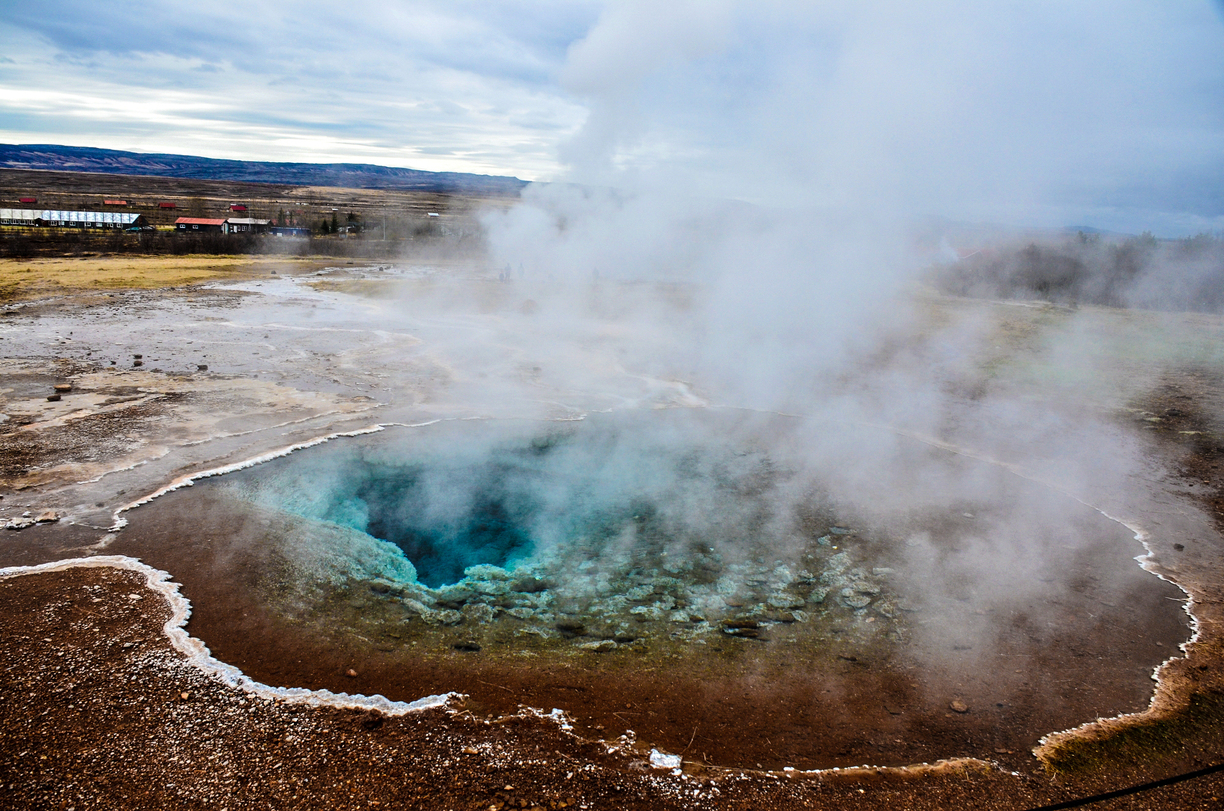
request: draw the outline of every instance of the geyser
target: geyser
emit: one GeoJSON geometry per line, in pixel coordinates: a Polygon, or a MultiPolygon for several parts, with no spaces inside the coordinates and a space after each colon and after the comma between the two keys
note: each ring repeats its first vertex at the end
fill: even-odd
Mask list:
{"type": "Polygon", "coordinates": [[[367,582],[383,603],[367,613],[424,633],[444,628],[461,629],[466,645],[513,644],[525,637],[560,643],[569,640],[606,648],[647,640],[689,642],[703,637],[761,639],[776,626],[823,626],[832,621],[853,625],[835,630],[871,640],[888,636],[900,611],[889,596],[888,572],[867,534],[840,523],[812,481],[755,432],[764,418],[686,411],[603,415],[579,422],[465,422],[422,429],[393,430],[357,441],[331,443],[226,478],[225,489],[266,509],[295,518],[293,564],[319,581],[347,590],[367,582]]]}
{"type": "Polygon", "coordinates": [[[370,681],[364,690],[402,698],[451,689],[467,693],[487,712],[513,711],[516,706],[563,707],[613,735],[630,728],[679,752],[696,736],[709,762],[758,762],[770,756],[799,764],[912,762],[962,751],[967,723],[1001,747],[1022,752],[1028,736],[1141,705],[1149,691],[1151,669],[1184,634],[1173,589],[1135,566],[1133,533],[1084,504],[1002,466],[871,427],[716,409],[666,409],[593,415],[582,421],[456,420],[335,440],[171,493],[136,511],[121,540],[126,552],[188,573],[185,593],[201,602],[192,624],[213,651],[270,683],[347,688],[350,667],[370,681]],[[1117,646],[1118,639],[1164,640],[1164,646],[1117,646]],[[887,448],[892,465],[865,470],[887,448]],[[952,700],[973,708],[967,715],[947,711],[952,700]]]}

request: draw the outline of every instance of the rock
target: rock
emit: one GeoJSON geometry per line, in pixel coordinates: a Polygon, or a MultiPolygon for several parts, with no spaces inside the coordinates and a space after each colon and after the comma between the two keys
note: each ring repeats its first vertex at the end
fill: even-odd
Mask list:
{"type": "Polygon", "coordinates": [[[681,769],[682,759],[681,755],[673,755],[665,753],[657,749],[652,749],[649,758],[651,767],[658,769],[681,769]]]}
{"type": "Polygon", "coordinates": [[[746,638],[760,638],[761,634],[760,624],[757,620],[744,618],[724,621],[722,625],[722,631],[727,635],[746,638]]]}
{"type": "Polygon", "coordinates": [[[197,364],[197,371],[203,372],[208,370],[208,365],[206,364],[197,364]]]}
{"type": "Polygon", "coordinates": [[[460,642],[452,645],[453,649],[459,652],[478,652],[481,650],[481,646],[475,642],[460,642]]]}
{"type": "Polygon", "coordinates": [[[57,402],[62,399],[60,394],[53,394],[46,397],[47,401],[52,402],[57,402]]]}
{"type": "Polygon", "coordinates": [[[665,616],[664,610],[662,610],[657,603],[649,606],[636,606],[629,611],[632,618],[640,622],[661,621],[665,616]]]}
{"type": "Polygon", "coordinates": [[[464,606],[461,612],[465,617],[473,621],[481,623],[488,623],[493,621],[496,616],[496,609],[484,603],[473,603],[464,606]]]}
{"type": "Polygon", "coordinates": [[[771,607],[779,609],[790,609],[802,607],[806,603],[804,599],[788,592],[778,592],[769,596],[766,601],[771,607]]]}
{"type": "Polygon", "coordinates": [[[515,579],[511,584],[511,589],[516,592],[533,594],[545,591],[553,586],[549,581],[532,576],[525,576],[515,579]]]}
{"type": "Polygon", "coordinates": [[[461,624],[465,616],[459,611],[451,609],[445,609],[443,610],[430,610],[422,614],[424,621],[431,625],[440,625],[449,626],[461,624]]]}
{"type": "Polygon", "coordinates": [[[41,512],[35,517],[34,521],[37,523],[53,523],[59,521],[61,517],[61,515],[58,511],[49,509],[41,512]]]}
{"type": "Polygon", "coordinates": [[[354,678],[359,675],[355,669],[349,668],[345,673],[346,677],[354,678]]]}
{"type": "Polygon", "coordinates": [[[59,384],[54,384],[53,389],[56,392],[63,393],[70,392],[73,387],[71,383],[57,383],[59,384]]]}
{"type": "Polygon", "coordinates": [[[141,360],[135,360],[134,359],[133,364],[134,367],[138,367],[143,366],[143,361],[141,360]]]}
{"type": "Polygon", "coordinates": [[[607,652],[615,650],[618,644],[614,641],[605,639],[596,641],[585,642],[578,645],[580,649],[596,652],[607,652]]]}
{"type": "Polygon", "coordinates": [[[865,608],[870,605],[872,598],[870,595],[862,593],[853,588],[848,587],[841,590],[841,594],[842,602],[849,607],[857,609],[865,608]]]}
{"type": "Polygon", "coordinates": [[[959,699],[955,699],[949,705],[950,709],[955,712],[963,714],[969,712],[969,706],[959,699]]]}
{"type": "Polygon", "coordinates": [[[580,636],[584,634],[586,630],[585,624],[581,621],[570,619],[561,619],[555,623],[555,628],[564,635],[568,637],[580,636]]]}
{"type": "Polygon", "coordinates": [[[654,593],[654,589],[653,585],[648,584],[632,588],[625,592],[625,596],[629,601],[638,602],[643,602],[653,597],[654,593]]]}
{"type": "Polygon", "coordinates": [[[452,586],[448,586],[439,590],[436,596],[436,601],[439,606],[450,609],[456,609],[460,608],[476,596],[475,592],[466,588],[452,586]]]}

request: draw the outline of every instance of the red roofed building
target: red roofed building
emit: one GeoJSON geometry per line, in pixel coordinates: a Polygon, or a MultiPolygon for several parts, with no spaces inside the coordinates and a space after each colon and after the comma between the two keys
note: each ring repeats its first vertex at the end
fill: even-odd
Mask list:
{"type": "Polygon", "coordinates": [[[226,222],[222,219],[187,217],[179,217],[175,222],[176,233],[200,233],[204,232],[223,233],[226,227],[226,222]]]}
{"type": "Polygon", "coordinates": [[[121,206],[127,206],[127,200],[116,199],[104,199],[104,205],[121,206]]]}
{"type": "Polygon", "coordinates": [[[173,202],[159,202],[159,209],[172,210],[176,209],[176,204],[173,202]]]}
{"type": "Polygon", "coordinates": [[[242,204],[231,204],[229,208],[233,212],[246,212],[248,209],[246,205],[242,204]]]}
{"type": "Polygon", "coordinates": [[[19,200],[20,203],[25,204],[37,204],[37,197],[21,197],[19,200]]]}

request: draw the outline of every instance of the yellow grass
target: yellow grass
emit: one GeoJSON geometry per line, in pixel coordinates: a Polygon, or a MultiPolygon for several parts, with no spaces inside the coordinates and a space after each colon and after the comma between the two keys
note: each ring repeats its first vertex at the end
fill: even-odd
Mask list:
{"type": "Polygon", "coordinates": [[[0,300],[34,299],[68,293],[129,288],[159,288],[188,285],[223,279],[233,280],[268,274],[272,270],[289,273],[304,262],[283,257],[219,256],[187,255],[183,256],[115,256],[15,259],[0,259],[0,300]]]}

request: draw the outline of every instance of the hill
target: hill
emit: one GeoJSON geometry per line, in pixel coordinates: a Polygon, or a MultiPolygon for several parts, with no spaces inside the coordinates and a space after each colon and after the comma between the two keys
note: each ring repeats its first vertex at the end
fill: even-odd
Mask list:
{"type": "Polygon", "coordinates": [[[95,148],[52,145],[18,145],[0,144],[0,168],[65,171],[223,181],[266,183],[289,185],[420,191],[481,196],[516,196],[527,183],[514,177],[426,171],[366,164],[333,163],[329,164],[228,160],[169,154],[148,154],[95,148]]]}

